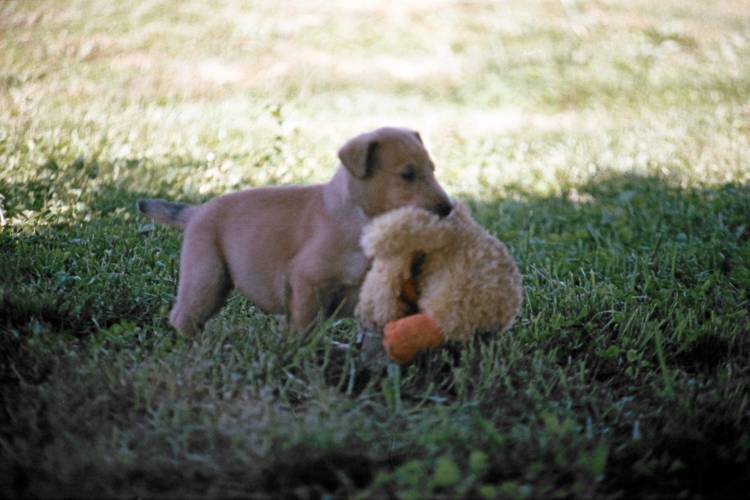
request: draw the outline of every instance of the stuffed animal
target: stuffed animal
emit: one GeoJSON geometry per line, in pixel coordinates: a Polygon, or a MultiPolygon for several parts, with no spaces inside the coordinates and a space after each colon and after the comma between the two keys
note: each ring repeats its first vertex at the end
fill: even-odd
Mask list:
{"type": "Polygon", "coordinates": [[[361,244],[366,255],[373,261],[361,288],[356,314],[364,328],[382,333],[382,344],[389,357],[397,363],[406,363],[421,351],[439,346],[448,341],[466,342],[477,332],[503,332],[511,326],[522,302],[521,276],[505,245],[491,235],[470,217],[468,207],[457,202],[450,215],[442,218],[431,212],[413,207],[400,208],[376,218],[362,231],[361,244]]]}

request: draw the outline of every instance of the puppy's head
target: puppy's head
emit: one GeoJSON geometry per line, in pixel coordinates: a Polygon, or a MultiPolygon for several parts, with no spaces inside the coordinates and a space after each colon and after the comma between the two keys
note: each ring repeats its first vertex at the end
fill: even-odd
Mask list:
{"type": "Polygon", "coordinates": [[[342,146],[338,153],[339,158],[350,174],[350,192],[354,201],[360,205],[368,216],[372,217],[403,206],[415,206],[435,212],[442,217],[448,215],[453,208],[449,198],[434,176],[434,165],[417,132],[412,130],[400,128],[382,128],[355,137],[342,146]]]}

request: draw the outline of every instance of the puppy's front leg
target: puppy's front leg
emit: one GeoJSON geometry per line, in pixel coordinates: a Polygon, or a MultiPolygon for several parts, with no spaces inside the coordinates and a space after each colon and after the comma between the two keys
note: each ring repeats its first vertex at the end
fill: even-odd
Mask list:
{"type": "Polygon", "coordinates": [[[320,304],[317,288],[308,280],[301,276],[297,276],[288,283],[287,290],[287,307],[290,333],[293,332],[301,333],[306,332],[315,320],[320,309],[320,304]]]}

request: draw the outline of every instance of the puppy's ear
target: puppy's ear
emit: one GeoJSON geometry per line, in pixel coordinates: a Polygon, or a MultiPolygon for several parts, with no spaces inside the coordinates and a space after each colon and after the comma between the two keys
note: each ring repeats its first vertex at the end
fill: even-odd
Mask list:
{"type": "Polygon", "coordinates": [[[375,133],[365,133],[351,139],[340,148],[338,152],[338,156],[343,165],[356,177],[364,179],[371,175],[377,164],[377,153],[378,143],[375,133]]]}
{"type": "Polygon", "coordinates": [[[413,131],[413,133],[415,137],[418,141],[420,144],[424,146],[424,144],[420,134],[416,131],[413,131]]]}

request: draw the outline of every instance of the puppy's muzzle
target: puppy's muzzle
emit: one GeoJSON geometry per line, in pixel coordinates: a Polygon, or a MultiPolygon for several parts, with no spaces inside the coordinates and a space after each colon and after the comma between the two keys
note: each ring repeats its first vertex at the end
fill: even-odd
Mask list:
{"type": "Polygon", "coordinates": [[[452,212],[453,208],[452,204],[443,202],[437,205],[433,208],[433,212],[437,214],[441,218],[448,216],[452,212]]]}

